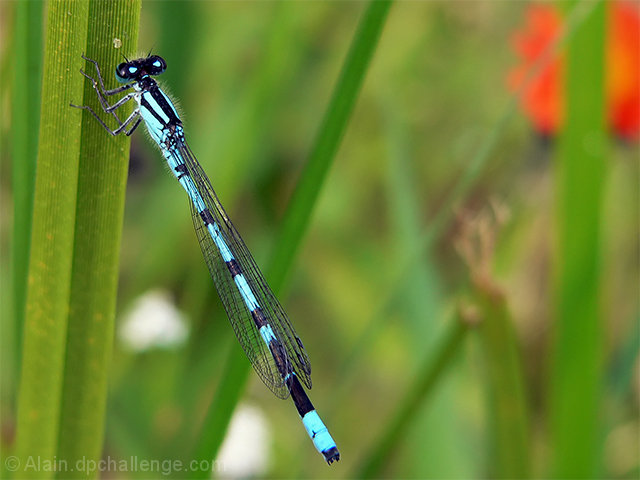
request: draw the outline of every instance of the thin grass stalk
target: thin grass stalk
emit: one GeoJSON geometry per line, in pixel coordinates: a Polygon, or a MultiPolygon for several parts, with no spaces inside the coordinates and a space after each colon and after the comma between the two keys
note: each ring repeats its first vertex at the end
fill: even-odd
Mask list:
{"type": "Polygon", "coordinates": [[[486,282],[474,282],[474,297],[482,320],[479,327],[479,331],[486,367],[489,413],[489,423],[488,474],[493,478],[515,478],[521,479],[530,478],[530,460],[529,413],[525,391],[525,377],[519,344],[513,324],[513,320],[502,292],[496,287],[488,287],[486,282]]]}
{"type": "Polygon", "coordinates": [[[310,222],[312,212],[341,141],[346,131],[348,123],[371,60],[375,51],[392,2],[388,0],[371,0],[361,20],[319,131],[306,164],[288,206],[267,270],[270,283],[276,292],[284,285],[286,276],[310,222]]]}
{"type": "MultiPolygon", "coordinates": [[[[113,335],[119,265],[119,258],[130,143],[129,138],[123,135],[112,138],[87,110],[75,110],[74,114],[82,116],[82,132],[78,181],[76,222],[65,370],[58,457],[72,465],[86,459],[87,470],[60,471],[58,478],[95,478],[99,473],[95,468],[102,452],[107,383],[113,335]]],[[[99,62],[108,89],[117,86],[112,71],[122,60],[122,55],[130,56],[136,53],[141,1],[117,2],[95,0],[90,2],[89,20],[86,55],[99,62]]],[[[83,79],[85,104],[90,105],[96,112],[103,113],[91,82],[75,70],[68,73],[83,79]]],[[[83,62],[82,69],[94,78],[96,74],[93,64],[83,62]]],[[[118,110],[119,118],[126,118],[133,107],[129,105],[118,110]]],[[[115,122],[105,114],[112,128],[116,127],[115,122]]]]}
{"type": "Polygon", "coordinates": [[[16,477],[45,479],[54,477],[53,470],[27,469],[29,460],[52,461],[57,452],[61,403],[73,252],[81,129],[79,112],[68,107],[70,98],[82,99],[84,80],[80,75],[70,75],[69,71],[77,71],[83,63],[78,54],[85,49],[89,9],[86,2],[60,0],[48,3],[45,40],[42,97],[38,157],[36,171],[32,232],[24,332],[24,339],[17,419],[17,457],[21,465],[16,472],[16,477]]]}
{"type": "Polygon", "coordinates": [[[605,322],[601,315],[601,256],[603,191],[606,174],[605,93],[604,71],[606,2],[598,2],[570,41],[566,57],[565,106],[565,122],[559,143],[556,171],[556,237],[554,261],[555,283],[555,336],[551,360],[550,416],[552,440],[552,475],[558,478],[591,478],[599,476],[602,451],[599,417],[603,382],[603,342],[606,337],[605,322]]]}
{"type": "Polygon", "coordinates": [[[40,2],[17,2],[15,6],[15,50],[12,56],[14,61],[12,111],[12,187],[13,199],[12,266],[13,300],[15,325],[15,352],[14,359],[16,376],[19,370],[20,348],[22,344],[22,329],[25,313],[29,256],[38,140],[40,105],[40,97],[42,86],[42,26],[44,4],[40,2]]]}
{"type": "MultiPolygon", "coordinates": [[[[388,185],[388,215],[393,245],[389,245],[390,255],[398,256],[407,251],[416,251],[419,247],[422,228],[420,191],[416,184],[416,168],[414,145],[394,101],[399,93],[395,91],[385,103],[381,113],[384,119],[388,153],[386,178],[388,185]]],[[[464,477],[471,475],[467,462],[461,460],[459,454],[459,429],[451,425],[450,419],[456,415],[455,395],[455,373],[451,372],[453,377],[430,400],[428,408],[420,409],[413,418],[411,427],[403,440],[407,451],[402,458],[402,474],[409,476],[439,477],[448,476],[464,477]]],[[[443,300],[443,286],[431,254],[425,251],[423,260],[414,264],[413,268],[407,275],[407,285],[404,293],[395,304],[395,316],[401,316],[401,322],[408,331],[412,332],[406,344],[412,363],[417,364],[422,360],[424,352],[437,346],[444,328],[439,318],[443,300]]]]}
{"type": "Polygon", "coordinates": [[[429,355],[421,367],[405,396],[372,447],[368,451],[358,468],[350,476],[354,478],[377,478],[384,474],[383,468],[401,443],[401,440],[417,410],[423,406],[433,392],[438,383],[447,372],[459,352],[470,326],[471,325],[458,316],[451,324],[440,342],[433,355],[429,355]]]}

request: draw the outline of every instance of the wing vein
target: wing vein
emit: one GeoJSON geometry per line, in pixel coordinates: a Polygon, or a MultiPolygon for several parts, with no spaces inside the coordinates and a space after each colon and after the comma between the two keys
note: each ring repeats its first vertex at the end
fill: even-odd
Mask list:
{"type": "MultiPolygon", "coordinates": [[[[251,290],[262,310],[277,339],[283,346],[286,354],[288,366],[308,388],[311,388],[311,368],[310,361],[301,342],[282,307],[268,285],[245,244],[226,213],[202,168],[189,148],[185,143],[178,142],[178,153],[182,160],[202,199],[218,226],[221,236],[237,261],[251,290]]],[[[194,227],[203,254],[210,273],[238,340],[255,370],[264,383],[280,398],[287,398],[289,391],[272,355],[262,338],[244,301],[214,241],[192,202],[190,202],[194,227]]]]}

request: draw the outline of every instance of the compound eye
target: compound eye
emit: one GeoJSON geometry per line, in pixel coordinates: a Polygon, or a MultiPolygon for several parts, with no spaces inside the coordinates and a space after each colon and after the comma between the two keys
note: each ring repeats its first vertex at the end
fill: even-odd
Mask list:
{"type": "Polygon", "coordinates": [[[120,83],[125,83],[136,77],[136,76],[140,68],[136,66],[129,63],[120,63],[116,68],[116,77],[120,83]]]}
{"type": "Polygon", "coordinates": [[[154,55],[147,59],[148,70],[149,74],[154,75],[158,75],[162,73],[166,70],[166,63],[164,59],[160,56],[154,55]]]}

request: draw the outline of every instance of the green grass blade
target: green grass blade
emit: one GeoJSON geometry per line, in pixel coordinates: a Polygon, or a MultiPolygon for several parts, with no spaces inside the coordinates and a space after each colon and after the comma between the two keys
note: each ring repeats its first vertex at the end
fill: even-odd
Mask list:
{"type": "MultiPolygon", "coordinates": [[[[389,246],[389,255],[400,256],[402,252],[418,250],[422,227],[421,211],[424,192],[417,184],[416,142],[410,135],[399,109],[395,108],[402,93],[393,91],[383,105],[381,115],[385,120],[385,127],[388,157],[385,177],[388,184],[388,204],[389,232],[393,241],[389,246]]],[[[451,423],[451,418],[455,418],[456,379],[450,378],[429,401],[429,407],[418,410],[413,417],[411,426],[403,438],[404,454],[396,463],[402,469],[397,472],[402,476],[442,477],[447,476],[467,477],[472,472],[460,458],[459,428],[451,423]]],[[[395,313],[404,327],[412,332],[406,343],[406,350],[411,359],[411,363],[417,365],[423,360],[424,352],[436,347],[445,327],[439,320],[443,302],[443,284],[431,252],[425,252],[422,260],[415,263],[408,275],[406,288],[394,304],[395,313]]]]}
{"type": "Polygon", "coordinates": [[[19,359],[26,300],[27,276],[31,235],[31,226],[38,140],[40,97],[42,86],[42,19],[44,4],[40,2],[19,2],[14,5],[16,9],[15,40],[12,111],[12,157],[19,160],[12,164],[12,184],[14,209],[12,247],[12,273],[16,347],[15,357],[15,368],[19,369],[19,359]]]}
{"type": "MultiPolygon", "coordinates": [[[[391,2],[373,0],[369,5],[360,23],[331,100],[311,153],[309,161],[303,172],[285,215],[278,240],[267,271],[267,277],[273,290],[277,293],[282,287],[286,276],[309,222],[310,216],[333,159],[343,136],[351,113],[387,16],[391,2]]],[[[235,375],[225,374],[216,393],[196,447],[194,459],[207,460],[214,458],[222,442],[230,417],[244,387],[249,373],[250,365],[240,348],[231,348],[226,368],[235,375]]],[[[192,477],[202,476],[203,472],[193,472],[192,477]]]]}
{"type": "MultiPolygon", "coordinates": [[[[38,154],[35,187],[28,288],[24,330],[24,342],[17,417],[17,455],[24,467],[29,457],[43,461],[52,460],[57,451],[57,447],[61,402],[72,264],[80,142],[80,112],[68,107],[70,99],[82,100],[84,77],[69,73],[80,68],[82,61],[78,55],[85,47],[88,16],[88,3],[72,1],[49,2],[48,7],[45,40],[42,99],[38,154]]],[[[20,478],[52,478],[53,471],[30,470],[18,471],[20,478]]]]}
{"type": "Polygon", "coordinates": [[[283,286],[286,276],[311,219],[312,212],[325,179],[346,130],[347,124],[372,57],[374,53],[391,5],[391,0],[372,0],[368,6],[360,23],[326,113],[315,141],[308,161],[302,173],[285,214],[278,238],[267,269],[269,281],[273,289],[277,291],[283,286]]]}
{"type": "MultiPolygon", "coordinates": [[[[108,367],[110,361],[116,301],[120,245],[124,208],[130,139],[123,135],[112,138],[87,111],[82,111],[82,133],[78,182],[75,239],[67,339],[66,360],[58,457],[73,465],[77,460],[99,461],[102,450],[108,367]]],[[[116,83],[112,73],[115,65],[122,61],[122,55],[130,56],[136,52],[141,1],[115,2],[91,1],[86,55],[100,63],[107,88],[113,88],[116,83]],[[123,44],[120,49],[114,48],[114,38],[119,38],[123,44]]],[[[69,73],[84,80],[84,102],[98,112],[102,111],[91,83],[75,69],[69,73]]],[[[97,477],[98,471],[59,471],[60,478],[97,477]]],[[[90,75],[95,76],[94,65],[83,62],[83,69],[90,75]]],[[[119,118],[125,118],[131,110],[131,106],[119,110],[119,118]]]]}
{"type": "Polygon", "coordinates": [[[516,478],[521,479],[530,477],[530,463],[529,416],[524,385],[524,373],[518,341],[513,325],[513,321],[505,300],[501,292],[484,287],[485,282],[474,282],[474,298],[479,310],[482,320],[479,327],[486,367],[487,385],[489,392],[489,423],[490,439],[488,473],[492,478],[516,478]]]}
{"type": "MultiPolygon", "coordinates": [[[[242,93],[243,100],[237,104],[233,110],[223,104],[217,115],[226,114],[225,121],[215,129],[215,140],[208,143],[209,148],[215,147],[215,154],[225,159],[224,164],[220,166],[216,182],[227,190],[233,192],[239,190],[239,184],[245,180],[244,172],[257,168],[254,163],[263,156],[262,146],[270,141],[268,128],[264,128],[264,119],[272,116],[279,103],[273,99],[279,97],[283,89],[287,88],[287,78],[282,75],[301,61],[301,54],[304,43],[291,44],[291,38],[298,34],[294,5],[288,2],[274,3],[269,22],[274,26],[267,31],[264,40],[265,53],[244,87],[242,93]],[[256,141],[248,142],[246,138],[254,138],[256,141]]],[[[212,151],[208,152],[205,144],[204,158],[213,158],[212,151]]]]}
{"type": "Polygon", "coordinates": [[[556,275],[556,320],[555,343],[553,348],[550,399],[550,417],[553,446],[553,475],[559,478],[581,478],[598,476],[601,458],[599,411],[602,383],[602,369],[603,341],[606,336],[604,320],[601,316],[600,253],[604,177],[606,173],[605,153],[606,145],[605,129],[604,58],[606,2],[599,2],[568,43],[565,92],[566,98],[566,123],[559,141],[556,187],[557,238],[554,270],[556,275]]]}
{"type": "Polygon", "coordinates": [[[374,445],[367,454],[356,472],[351,475],[352,478],[377,478],[383,474],[383,467],[401,442],[401,438],[409,425],[416,412],[424,403],[433,392],[438,382],[448,370],[459,351],[469,329],[469,324],[460,318],[456,318],[444,335],[434,355],[427,358],[416,377],[412,385],[374,445]]]}

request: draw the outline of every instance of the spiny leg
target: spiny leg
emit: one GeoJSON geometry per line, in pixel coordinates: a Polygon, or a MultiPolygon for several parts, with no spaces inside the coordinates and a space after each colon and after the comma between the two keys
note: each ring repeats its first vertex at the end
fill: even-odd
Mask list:
{"type": "Polygon", "coordinates": [[[101,125],[104,129],[112,135],[115,136],[123,132],[127,126],[137,118],[137,120],[133,126],[127,131],[124,133],[128,136],[130,136],[140,123],[141,119],[140,114],[138,109],[134,110],[128,118],[123,122],[118,122],[120,123],[119,127],[115,130],[111,130],[105,123],[93,110],[90,106],[79,106],[70,104],[71,107],[88,110],[101,125]]]}
{"type": "MultiPolygon", "coordinates": [[[[124,85],[111,90],[106,90],[98,63],[94,60],[82,55],[82,58],[89,62],[93,64],[96,70],[99,81],[100,86],[103,94],[109,96],[116,94],[131,88],[132,84],[124,85]]],[[[93,78],[82,72],[85,76],[95,82],[93,78]]]]}
{"type": "MultiPolygon", "coordinates": [[[[115,109],[125,101],[118,102],[115,106],[110,105],[104,95],[113,95],[127,90],[131,88],[133,84],[124,85],[111,90],[106,90],[99,66],[96,61],[82,55],[82,58],[92,63],[96,70],[99,82],[99,85],[96,80],[81,69],[80,70],[81,74],[91,81],[103,109],[106,113],[110,113],[117,120],[118,124],[123,124],[115,112],[115,109]]],[[[127,95],[126,99],[130,99],[131,97],[127,95]]]]}
{"type": "Polygon", "coordinates": [[[124,97],[123,96],[124,102],[121,98],[114,106],[111,106],[98,87],[96,80],[81,69],[80,73],[92,82],[92,85],[97,94],[98,99],[104,111],[114,116],[119,125],[123,123],[119,118],[115,112],[115,109],[131,98],[131,94],[124,97]]]}
{"type": "MultiPolygon", "coordinates": [[[[127,136],[129,136],[133,133],[140,123],[142,118],[138,115],[138,117],[135,123],[131,128],[131,129],[125,132],[126,137],[127,136]]],[[[133,113],[132,114],[133,116],[133,113]]]]}

